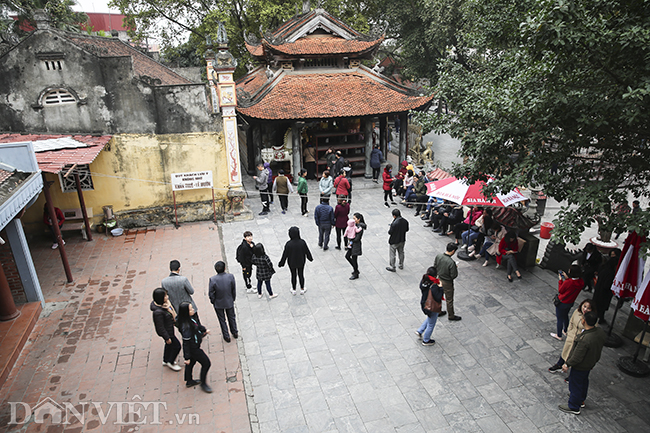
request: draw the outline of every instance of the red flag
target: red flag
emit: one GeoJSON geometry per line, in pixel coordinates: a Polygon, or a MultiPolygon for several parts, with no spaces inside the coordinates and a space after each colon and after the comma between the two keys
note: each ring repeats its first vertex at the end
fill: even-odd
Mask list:
{"type": "Polygon", "coordinates": [[[632,303],[631,307],[634,311],[634,315],[644,321],[648,321],[650,318],[650,290],[647,288],[650,283],[650,271],[646,276],[643,282],[638,290],[632,303]]]}
{"type": "Polygon", "coordinates": [[[642,282],[642,275],[645,262],[639,255],[640,244],[645,242],[645,237],[639,235],[635,232],[631,232],[626,239],[624,247],[619,260],[618,269],[613,283],[611,289],[614,294],[621,299],[634,297],[642,282]]]}

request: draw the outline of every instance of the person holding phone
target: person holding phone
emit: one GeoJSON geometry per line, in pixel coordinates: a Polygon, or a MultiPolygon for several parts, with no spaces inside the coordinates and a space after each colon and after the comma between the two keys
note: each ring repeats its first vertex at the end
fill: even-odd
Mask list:
{"type": "Polygon", "coordinates": [[[559,281],[558,284],[558,296],[560,303],[556,307],[557,329],[557,333],[550,333],[551,337],[561,341],[563,340],[563,332],[566,333],[569,325],[569,313],[577,297],[584,286],[581,269],[579,265],[572,265],[569,270],[568,274],[563,271],[558,272],[559,281]]]}

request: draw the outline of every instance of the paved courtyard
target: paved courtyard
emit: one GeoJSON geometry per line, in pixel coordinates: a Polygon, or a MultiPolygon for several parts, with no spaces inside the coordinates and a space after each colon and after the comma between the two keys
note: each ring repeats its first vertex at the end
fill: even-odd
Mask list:
{"type": "MultiPolygon", "coordinates": [[[[561,413],[556,406],[567,401],[568,388],[561,374],[549,374],[547,368],[557,360],[563,345],[549,336],[555,327],[555,314],[551,299],[557,287],[557,276],[539,268],[524,270],[522,279],[508,284],[504,271],[475,262],[461,262],[456,287],[456,311],[464,320],[455,323],[441,317],[434,331],[435,346],[423,347],[413,332],[424,318],[419,306],[418,280],[449,240],[425,229],[413,210],[399,206],[412,227],[407,236],[405,270],[394,273],[387,272],[389,210],[383,206],[381,187],[371,182],[355,178],[351,212],[362,212],[369,226],[363,237],[363,255],[359,261],[361,279],[349,281],[351,269],[342,251],[318,249],[313,209],[317,204],[317,185],[310,181],[309,217],[301,217],[298,197],[291,197],[288,214],[281,215],[277,198],[270,215],[221,226],[229,271],[235,274],[242,294],[243,281],[234,253],[244,230],[253,231],[255,242],[262,242],[274,263],[278,265],[289,227],[298,225],[315,258],[306,268],[306,295],[291,296],[289,268],[278,268],[271,285],[280,296],[271,300],[253,295],[241,295],[237,303],[240,342],[247,392],[254,404],[249,405],[253,428],[262,432],[517,432],[631,432],[650,431],[650,378],[639,379],[624,375],[614,366],[617,359],[635,348],[629,340],[622,349],[604,348],[603,357],[593,372],[587,406],[579,416],[561,413]]],[[[260,210],[258,197],[247,200],[256,215],[260,210]]],[[[626,310],[616,328],[622,330],[626,310]]]]}
{"type": "MultiPolygon", "coordinates": [[[[464,318],[459,323],[440,318],[433,335],[436,345],[423,348],[413,332],[424,318],[420,310],[418,280],[449,239],[432,234],[406,207],[399,206],[412,226],[407,238],[405,270],[387,273],[387,232],[391,212],[382,206],[380,186],[355,178],[352,212],[363,212],[369,227],[364,236],[360,280],[348,281],[351,270],[341,251],[318,249],[313,214],[318,194],[311,193],[308,218],[300,216],[298,198],[292,195],[288,214],[280,214],[277,201],[270,215],[249,221],[215,225],[208,222],[134,230],[117,239],[98,235],[92,243],[70,235],[67,246],[75,282],[66,285],[58,254],[45,239],[30,244],[47,303],[39,322],[0,393],[0,432],[138,432],[374,432],[639,432],[650,431],[649,378],[639,379],[621,374],[614,364],[620,356],[634,352],[630,341],[621,349],[604,349],[603,358],[592,374],[588,405],[578,417],[559,412],[556,405],[566,401],[567,387],[561,374],[550,375],[545,369],[558,358],[562,345],[548,336],[556,324],[551,299],[557,283],[554,275],[538,268],[523,271],[523,279],[507,284],[504,271],[461,261],[456,287],[457,313],[464,318]],[[214,332],[203,345],[213,362],[209,380],[215,392],[211,395],[184,386],[182,375],[162,367],[162,341],[154,333],[149,307],[152,291],[168,273],[169,259],[180,259],[183,274],[191,280],[202,321],[214,332]],[[314,255],[314,262],[306,264],[307,294],[291,296],[288,268],[277,268],[272,287],[281,296],[272,300],[246,294],[235,252],[244,230],[251,230],[277,266],[289,227],[299,226],[314,255]],[[224,344],[206,293],[214,262],[224,258],[238,282],[237,310],[240,336],[236,343],[224,344]],[[103,412],[87,411],[83,424],[72,417],[71,425],[29,424],[8,426],[11,417],[8,402],[24,402],[32,406],[49,398],[58,404],[98,402],[103,412]],[[154,404],[166,403],[159,417],[161,425],[152,424],[154,404]]],[[[261,206],[256,196],[247,201],[257,216],[261,206]]],[[[616,327],[621,330],[628,312],[624,310],[616,327]]]]}

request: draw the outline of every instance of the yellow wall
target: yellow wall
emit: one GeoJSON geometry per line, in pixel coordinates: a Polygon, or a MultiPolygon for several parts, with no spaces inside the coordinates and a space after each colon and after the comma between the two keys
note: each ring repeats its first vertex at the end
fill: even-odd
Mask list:
{"type": "MultiPolygon", "coordinates": [[[[94,187],[94,191],[84,191],[86,207],[93,208],[94,222],[103,221],[102,206],[112,205],[115,213],[122,211],[173,205],[172,191],[170,181],[172,173],[212,170],[216,200],[225,199],[228,188],[227,163],[224,140],[221,131],[220,132],[194,133],[155,135],[149,134],[125,134],[115,135],[90,166],[94,187]]],[[[80,208],[77,192],[62,193],[57,175],[46,174],[46,179],[54,182],[51,187],[52,198],[55,206],[63,209],[80,208]]],[[[42,213],[45,200],[42,192],[37,202],[29,208],[22,219],[26,231],[30,232],[42,229],[42,213]]],[[[199,189],[177,192],[176,200],[179,204],[213,199],[211,189],[199,189]]]]}

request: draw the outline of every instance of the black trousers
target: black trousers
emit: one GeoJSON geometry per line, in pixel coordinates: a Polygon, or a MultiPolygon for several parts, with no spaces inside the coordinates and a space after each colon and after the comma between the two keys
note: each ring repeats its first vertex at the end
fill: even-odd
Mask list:
{"type": "Polygon", "coordinates": [[[388,200],[389,198],[392,203],[394,200],[392,194],[392,189],[388,189],[390,190],[384,190],[384,199],[385,203],[388,203],[388,200]]]}
{"type": "Polygon", "coordinates": [[[380,171],[380,167],[376,168],[372,168],[373,172],[372,178],[374,179],[372,180],[378,180],[379,175],[380,171]]]}
{"type": "Polygon", "coordinates": [[[300,194],[301,202],[301,214],[304,215],[308,212],[307,209],[308,198],[307,194],[300,194]]]}
{"type": "Polygon", "coordinates": [[[270,201],[269,195],[267,190],[260,190],[260,196],[263,207],[262,211],[268,212],[269,210],[269,199],[270,201]]]}
{"type": "Polygon", "coordinates": [[[348,249],[346,254],[345,257],[348,262],[352,265],[354,274],[358,274],[359,273],[358,268],[358,256],[354,255],[353,257],[352,253],[352,249],[348,249]]]}
{"type": "Polygon", "coordinates": [[[284,194],[278,194],[279,199],[281,207],[281,209],[286,211],[288,208],[288,195],[284,194]]]}
{"type": "Polygon", "coordinates": [[[307,173],[307,179],[316,179],[316,162],[306,162],[305,165],[306,165],[307,173]]]}
{"type": "Polygon", "coordinates": [[[251,281],[252,269],[252,265],[250,265],[246,268],[242,268],[242,272],[243,278],[246,286],[249,290],[252,286],[251,281]]]}
{"type": "Polygon", "coordinates": [[[218,318],[223,338],[226,338],[230,336],[228,326],[230,327],[230,332],[234,334],[238,334],[234,307],[225,309],[214,308],[218,318]],[[226,315],[227,317],[228,324],[226,322],[226,315]]]}
{"type": "Polygon", "coordinates": [[[179,353],[181,349],[181,344],[179,340],[173,335],[170,337],[171,341],[170,345],[165,342],[165,345],[163,355],[163,362],[168,363],[174,364],[179,353]]]}
{"type": "Polygon", "coordinates": [[[342,228],[336,227],[336,237],[337,247],[341,248],[341,239],[343,234],[345,230],[345,228],[342,228]]]}
{"type": "Polygon", "coordinates": [[[209,358],[201,348],[196,348],[191,351],[190,363],[186,365],[184,375],[185,381],[188,382],[192,379],[192,373],[194,366],[197,362],[201,365],[200,379],[202,383],[206,383],[208,370],[209,370],[211,366],[211,362],[209,358]]]}
{"type": "Polygon", "coordinates": [[[298,267],[294,268],[290,267],[291,277],[291,281],[292,287],[295,292],[296,289],[297,277],[300,283],[300,289],[304,289],[305,284],[304,275],[304,266],[302,267],[298,267]]]}

